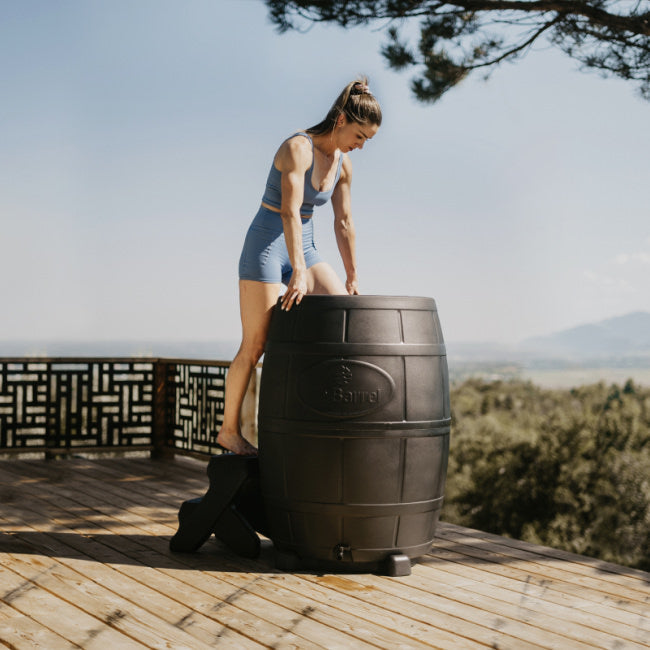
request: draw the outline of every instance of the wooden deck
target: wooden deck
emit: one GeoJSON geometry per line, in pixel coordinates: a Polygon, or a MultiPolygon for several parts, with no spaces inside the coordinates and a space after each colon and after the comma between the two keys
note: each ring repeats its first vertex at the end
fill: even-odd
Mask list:
{"type": "Polygon", "coordinates": [[[0,645],[16,648],[223,648],[426,648],[641,648],[650,646],[650,574],[442,523],[433,550],[414,565],[411,576],[288,574],[274,569],[271,543],[265,542],[261,559],[252,562],[236,557],[212,539],[196,554],[171,554],[167,542],[176,529],[177,510],[182,500],[203,494],[207,487],[204,462],[181,458],[174,461],[104,458],[97,460],[75,459],[54,461],[9,459],[0,461],[0,645]]]}

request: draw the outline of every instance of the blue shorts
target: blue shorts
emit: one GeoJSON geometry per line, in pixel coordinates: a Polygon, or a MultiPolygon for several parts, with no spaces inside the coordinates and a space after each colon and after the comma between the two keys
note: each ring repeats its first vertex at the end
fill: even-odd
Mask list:
{"type": "MultiPolygon", "coordinates": [[[[247,233],[239,262],[239,279],[271,283],[283,283],[288,286],[293,271],[290,261],[284,235],[282,220],[279,214],[262,206],[255,217],[247,233]]],[[[313,222],[311,218],[302,218],[302,228],[303,250],[307,269],[322,261],[313,241],[313,222]]]]}

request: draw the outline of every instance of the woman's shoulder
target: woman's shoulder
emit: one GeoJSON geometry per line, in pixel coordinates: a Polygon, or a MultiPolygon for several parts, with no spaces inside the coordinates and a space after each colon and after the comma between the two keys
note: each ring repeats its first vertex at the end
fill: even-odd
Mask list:
{"type": "Polygon", "coordinates": [[[287,147],[295,151],[306,151],[310,153],[313,151],[313,142],[310,135],[305,131],[297,131],[283,141],[281,147],[287,147]]]}
{"type": "Polygon", "coordinates": [[[300,131],[293,134],[283,141],[278,150],[275,158],[276,164],[281,170],[290,167],[307,167],[311,165],[313,155],[313,151],[311,139],[305,132],[300,131]]]}

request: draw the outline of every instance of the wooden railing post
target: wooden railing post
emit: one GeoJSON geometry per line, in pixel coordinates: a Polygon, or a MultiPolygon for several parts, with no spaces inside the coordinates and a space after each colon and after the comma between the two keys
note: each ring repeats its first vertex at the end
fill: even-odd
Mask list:
{"type": "Polygon", "coordinates": [[[151,459],[170,459],[174,457],[173,441],[171,437],[169,408],[171,408],[169,382],[170,364],[159,359],[154,361],[153,380],[152,444],[151,459]]]}

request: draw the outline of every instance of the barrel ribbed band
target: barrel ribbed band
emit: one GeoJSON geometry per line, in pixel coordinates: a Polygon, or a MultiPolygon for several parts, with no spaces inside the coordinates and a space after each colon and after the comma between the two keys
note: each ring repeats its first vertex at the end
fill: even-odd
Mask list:
{"type": "Polygon", "coordinates": [[[324,515],[371,517],[404,515],[430,512],[441,509],[444,497],[442,496],[431,500],[405,503],[360,504],[352,503],[339,504],[335,503],[324,503],[310,502],[265,495],[264,499],[266,507],[270,507],[289,510],[293,513],[305,513],[324,515]]]}
{"type": "Polygon", "coordinates": [[[325,437],[368,438],[430,437],[448,435],[450,431],[451,418],[447,418],[443,420],[422,422],[417,421],[385,422],[354,422],[354,426],[350,426],[350,420],[342,421],[338,419],[326,422],[321,419],[316,421],[294,420],[279,418],[260,418],[258,424],[260,439],[267,434],[314,437],[321,436],[325,437]]]}
{"type": "Polygon", "coordinates": [[[332,343],[314,342],[302,343],[294,341],[287,342],[273,341],[268,341],[265,350],[269,352],[291,355],[320,355],[344,358],[363,356],[401,357],[406,356],[441,357],[446,356],[446,349],[444,344],[407,344],[401,343],[391,344],[383,343],[379,344],[365,343],[332,343]]]}

